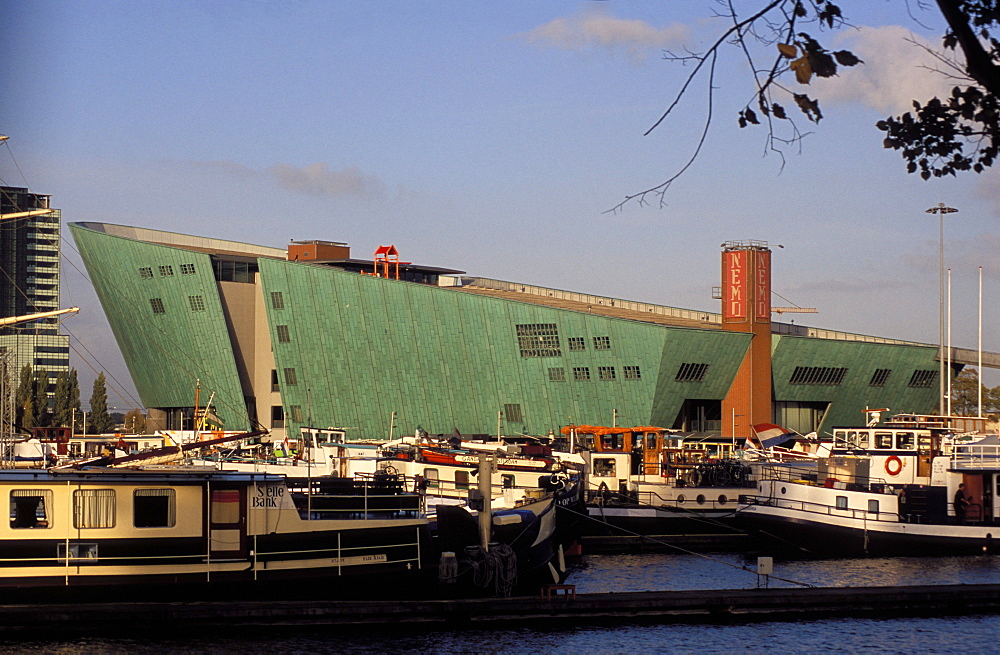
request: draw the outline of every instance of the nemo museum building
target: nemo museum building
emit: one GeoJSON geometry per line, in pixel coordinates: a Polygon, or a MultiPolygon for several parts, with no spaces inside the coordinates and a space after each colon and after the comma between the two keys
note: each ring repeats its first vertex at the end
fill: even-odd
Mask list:
{"type": "MultiPolygon", "coordinates": [[[[346,428],[350,438],[383,438],[422,429],[431,434],[546,434],[568,424],[657,426],[744,439],[753,424],[772,422],[803,433],[863,423],[865,407],[889,408],[894,412],[935,413],[940,393],[938,346],[816,329],[773,321],[770,300],[770,249],[761,241],[731,242],[723,245],[719,314],[470,276],[461,271],[402,262],[394,246],[380,247],[373,257],[353,258],[347,244],[324,241],[293,241],[284,249],[119,225],[87,222],[69,226],[153,426],[190,429],[196,408],[208,404],[229,431],[264,426],[274,437],[297,436],[301,426],[346,428]]],[[[949,374],[975,361],[976,353],[954,349],[949,374]]]]}

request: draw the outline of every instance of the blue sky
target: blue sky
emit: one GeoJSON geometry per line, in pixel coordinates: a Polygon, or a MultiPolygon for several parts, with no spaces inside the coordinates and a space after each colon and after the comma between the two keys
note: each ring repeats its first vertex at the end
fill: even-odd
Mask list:
{"type": "MultiPolygon", "coordinates": [[[[796,119],[810,135],[784,159],[766,153],[762,129],[738,129],[735,116],[754,91],[736,51],[727,50],[716,75],[714,126],[700,158],[658,203],[606,213],[625,196],[659,183],[681,167],[695,145],[704,115],[705,85],[697,83],[677,113],[648,136],[642,135],[662,113],[690,69],[662,60],[664,50],[700,49],[719,32],[708,2],[536,1],[479,2],[201,1],[152,2],[0,0],[5,23],[0,74],[0,132],[12,137],[0,155],[1,182],[50,194],[66,220],[120,223],[282,247],[292,238],[346,241],[356,257],[368,257],[378,245],[395,243],[405,261],[456,268],[478,275],[717,312],[710,288],[719,284],[719,245],[727,240],[758,239],[785,246],[774,257],[774,290],[790,303],[820,309],[818,314],[793,317],[798,324],[935,343],[938,331],[938,220],[923,211],[941,201],[961,210],[946,220],[946,256],[953,273],[953,344],[976,348],[978,267],[984,266],[986,351],[1000,351],[999,172],[926,182],[907,174],[899,154],[882,149],[875,121],[943,88],[941,77],[921,68],[923,52],[904,38],[937,45],[942,22],[932,10],[910,19],[901,0],[844,0],[843,7],[857,27],[826,38],[853,49],[867,64],[809,86],[826,114],[818,126],[796,119]]],[[[73,361],[85,386],[104,369],[132,396],[109,401],[122,408],[139,403],[67,231],[62,302],[84,308],[64,324],[82,346],[73,361]]]]}

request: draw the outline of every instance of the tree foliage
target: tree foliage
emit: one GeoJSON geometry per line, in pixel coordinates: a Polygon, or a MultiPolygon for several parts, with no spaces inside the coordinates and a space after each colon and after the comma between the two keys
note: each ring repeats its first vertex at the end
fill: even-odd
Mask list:
{"type": "Polygon", "coordinates": [[[90,411],[88,415],[88,431],[93,433],[100,434],[111,432],[114,428],[114,423],[108,412],[106,382],[105,376],[102,371],[94,380],[90,402],[90,411]]]}
{"type": "Polygon", "coordinates": [[[990,388],[981,384],[977,370],[973,368],[966,368],[952,381],[951,392],[951,405],[953,414],[963,416],[979,416],[979,399],[981,390],[983,406],[982,410],[984,415],[993,416],[1000,414],[1000,385],[990,388]]]}
{"type": "MultiPolygon", "coordinates": [[[[753,2],[715,1],[715,15],[724,19],[726,26],[705,51],[682,54],[666,53],[666,59],[692,67],[671,103],[646,134],[665,121],[696,82],[705,84],[709,105],[699,140],[687,162],[663,183],[626,197],[614,210],[633,200],[644,203],[651,194],[662,202],[668,187],[688,169],[698,156],[713,121],[714,79],[719,57],[734,51],[747,63],[753,79],[753,92],[735,117],[740,127],[763,125],[767,128],[766,149],[784,158],[784,149],[798,144],[803,135],[796,122],[796,116],[817,124],[824,117],[819,102],[806,88],[813,78],[827,78],[864,62],[849,50],[829,51],[821,42],[829,33],[850,25],[841,8],[868,0],[768,0],[753,2]]],[[[942,37],[942,52],[931,52],[957,83],[949,97],[914,100],[914,111],[879,121],[875,127],[885,132],[884,147],[900,151],[909,172],[919,172],[924,179],[970,170],[981,172],[994,163],[1000,144],[1000,40],[1000,0],[934,0],[948,27],[942,37]]],[[[907,0],[906,9],[934,10],[928,0],[907,0]]]]}
{"type": "Polygon", "coordinates": [[[142,411],[137,408],[131,410],[125,414],[124,419],[125,431],[134,434],[147,434],[146,418],[142,411]]]}

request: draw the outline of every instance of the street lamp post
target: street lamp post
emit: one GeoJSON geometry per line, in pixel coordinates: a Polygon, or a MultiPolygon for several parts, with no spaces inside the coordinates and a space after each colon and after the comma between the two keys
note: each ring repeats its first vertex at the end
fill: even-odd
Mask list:
{"type": "Polygon", "coordinates": [[[945,396],[945,356],[944,352],[945,322],[945,313],[944,308],[945,290],[944,255],[943,218],[944,214],[955,213],[957,209],[945,206],[943,202],[936,206],[928,209],[924,213],[937,214],[939,218],[939,411],[944,412],[945,396]]]}

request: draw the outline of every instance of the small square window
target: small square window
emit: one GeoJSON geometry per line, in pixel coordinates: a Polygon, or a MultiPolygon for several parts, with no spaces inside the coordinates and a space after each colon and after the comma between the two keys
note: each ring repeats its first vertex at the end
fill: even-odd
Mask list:
{"type": "Polygon", "coordinates": [[[77,529],[88,528],[115,528],[116,512],[116,498],[114,489],[91,489],[89,490],[74,490],[73,495],[73,527],[77,529]]]}
{"type": "Polygon", "coordinates": [[[578,381],[587,381],[591,380],[589,367],[574,367],[573,370],[574,375],[574,379],[578,381]]]}
{"type": "Polygon", "coordinates": [[[599,379],[602,381],[612,381],[616,379],[616,373],[614,367],[605,367],[601,366],[603,367],[598,367],[599,379]]]}
{"type": "Polygon", "coordinates": [[[160,527],[165,528],[174,527],[176,523],[176,511],[175,490],[168,488],[162,489],[135,489],[133,499],[133,522],[135,527],[142,528],[160,527]]]}
{"type": "Polygon", "coordinates": [[[205,311],[205,305],[204,301],[203,296],[197,295],[199,296],[189,296],[189,300],[191,311],[205,311]]]}
{"type": "Polygon", "coordinates": [[[611,350],[610,339],[608,336],[601,336],[599,337],[593,337],[593,344],[595,350],[611,350]]]}
{"type": "Polygon", "coordinates": [[[282,292],[278,291],[272,291],[271,294],[271,301],[273,309],[284,309],[284,305],[283,296],[282,292]]]}
{"type": "Polygon", "coordinates": [[[187,263],[189,264],[180,264],[180,271],[182,275],[190,275],[195,273],[195,268],[194,264],[187,263]]]}
{"type": "Polygon", "coordinates": [[[154,314],[165,314],[165,308],[163,302],[161,298],[151,298],[150,303],[152,310],[154,314]]]}
{"type": "Polygon", "coordinates": [[[294,368],[285,368],[284,373],[285,383],[288,385],[297,385],[297,377],[296,372],[294,368]]]}
{"type": "Polygon", "coordinates": [[[303,414],[301,406],[297,405],[291,405],[289,408],[291,416],[291,420],[299,423],[303,423],[303,414]]]}
{"type": "Polygon", "coordinates": [[[153,277],[153,273],[152,268],[148,267],[141,267],[138,269],[141,278],[147,279],[153,277]]]}
{"type": "Polygon", "coordinates": [[[570,337],[567,339],[568,343],[568,349],[571,351],[580,351],[585,350],[585,339],[582,337],[570,337]]]}
{"type": "Polygon", "coordinates": [[[556,368],[548,368],[548,377],[549,381],[562,382],[566,380],[565,373],[565,369],[560,367],[556,368]]]}
{"type": "Polygon", "coordinates": [[[640,367],[636,366],[623,366],[624,378],[627,380],[637,380],[641,379],[640,367]]]}
{"type": "Polygon", "coordinates": [[[10,527],[15,529],[24,528],[34,529],[51,527],[52,495],[52,490],[43,490],[15,489],[10,492],[10,527]]]}
{"type": "Polygon", "coordinates": [[[173,269],[171,265],[159,265],[159,274],[162,276],[173,276],[174,274],[173,269]]]}
{"type": "Polygon", "coordinates": [[[279,343],[290,343],[290,336],[289,329],[287,325],[277,325],[276,327],[277,339],[279,343]]]}

